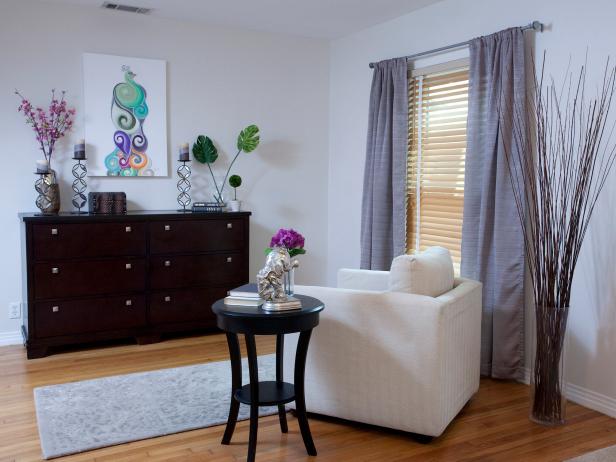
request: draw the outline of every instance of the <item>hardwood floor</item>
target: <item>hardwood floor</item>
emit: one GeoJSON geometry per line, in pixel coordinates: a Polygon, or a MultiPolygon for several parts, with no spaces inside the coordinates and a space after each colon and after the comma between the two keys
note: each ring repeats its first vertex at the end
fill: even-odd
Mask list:
{"type": "MultiPolygon", "coordinates": [[[[616,420],[574,404],[568,407],[568,425],[557,428],[544,428],[528,421],[528,388],[522,384],[483,380],[478,394],[463,410],[441,437],[428,444],[420,444],[405,434],[327,419],[311,418],[311,427],[319,455],[315,458],[306,456],[296,419],[289,414],[289,434],[280,434],[277,416],[260,418],[257,461],[506,461],[559,461],[616,443],[616,420]]],[[[126,345],[68,352],[41,359],[27,361],[22,347],[0,347],[0,461],[40,461],[40,449],[31,389],[39,386],[133,372],[151,370],[227,359],[228,355],[225,338],[221,334],[172,340],[150,345],[126,345]]],[[[224,427],[219,426],[106,448],[55,460],[60,462],[77,461],[205,461],[212,462],[245,460],[248,436],[248,422],[239,422],[231,446],[220,445],[224,427]]],[[[274,337],[258,337],[259,354],[274,352],[274,337]]]]}

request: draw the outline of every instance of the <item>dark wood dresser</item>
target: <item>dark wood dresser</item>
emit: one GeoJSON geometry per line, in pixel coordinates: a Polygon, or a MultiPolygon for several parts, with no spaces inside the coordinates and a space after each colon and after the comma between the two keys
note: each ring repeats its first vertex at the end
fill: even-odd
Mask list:
{"type": "Polygon", "coordinates": [[[214,331],[216,322],[210,306],[231,288],[247,283],[249,279],[249,212],[232,212],[204,214],[158,211],[136,211],[121,215],[62,214],[51,216],[21,213],[24,286],[23,333],[29,359],[45,356],[51,346],[133,337],[140,343],[150,343],[160,340],[160,334],[210,328],[214,331]]]}

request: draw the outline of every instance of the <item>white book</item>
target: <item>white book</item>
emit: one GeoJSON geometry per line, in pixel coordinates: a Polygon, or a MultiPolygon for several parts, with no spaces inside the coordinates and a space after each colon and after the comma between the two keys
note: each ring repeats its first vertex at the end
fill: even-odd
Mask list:
{"type": "Polygon", "coordinates": [[[259,299],[258,289],[256,284],[247,284],[228,291],[228,295],[232,297],[239,297],[247,299],[259,299]]]}
{"type": "Polygon", "coordinates": [[[242,298],[229,296],[224,299],[225,305],[234,306],[258,306],[262,304],[263,300],[259,298],[255,299],[242,298]]]}

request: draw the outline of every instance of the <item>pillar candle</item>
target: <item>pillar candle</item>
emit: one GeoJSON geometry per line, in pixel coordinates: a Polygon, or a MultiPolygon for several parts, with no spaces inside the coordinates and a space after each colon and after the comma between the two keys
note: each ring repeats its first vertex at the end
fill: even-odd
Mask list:
{"type": "Polygon", "coordinates": [[[84,139],[80,139],[74,146],[74,158],[77,159],[83,160],[86,158],[85,155],[85,141],[84,139]]]}
{"type": "Polygon", "coordinates": [[[49,165],[48,160],[44,159],[42,160],[37,160],[36,163],[36,172],[39,173],[48,173],[49,171],[49,165]]]}
{"type": "Polygon", "coordinates": [[[185,143],[180,146],[179,160],[182,161],[188,161],[189,159],[189,143],[185,143]]]}

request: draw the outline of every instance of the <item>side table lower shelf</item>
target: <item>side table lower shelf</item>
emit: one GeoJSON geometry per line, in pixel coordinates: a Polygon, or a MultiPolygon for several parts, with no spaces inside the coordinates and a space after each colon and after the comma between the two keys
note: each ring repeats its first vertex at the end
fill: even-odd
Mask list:
{"type": "MultiPolygon", "coordinates": [[[[260,406],[272,406],[285,404],[295,400],[295,389],[294,385],[286,382],[278,383],[275,381],[260,381],[258,384],[259,395],[257,404],[260,406]]],[[[241,403],[250,405],[253,401],[251,396],[250,383],[235,391],[234,398],[241,403]]]]}

